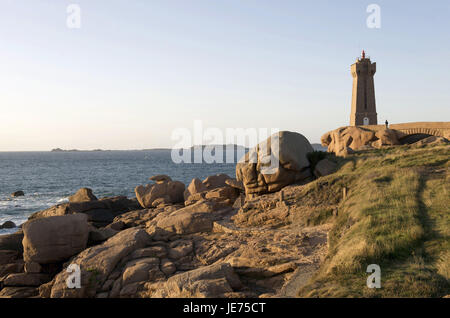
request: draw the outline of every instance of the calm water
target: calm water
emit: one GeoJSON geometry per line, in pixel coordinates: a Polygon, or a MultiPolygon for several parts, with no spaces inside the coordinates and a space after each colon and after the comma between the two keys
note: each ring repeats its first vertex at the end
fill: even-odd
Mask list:
{"type": "MultiPolygon", "coordinates": [[[[47,208],[58,203],[67,201],[67,197],[83,186],[91,188],[97,197],[123,195],[134,198],[134,189],[137,185],[152,182],[147,179],[156,174],[168,174],[172,179],[182,181],[187,185],[195,176],[201,179],[213,174],[225,173],[234,178],[235,172],[235,164],[176,164],[171,161],[170,150],[150,150],[146,151],[119,151],[83,152],[0,152],[0,224],[10,219],[18,225],[24,222],[31,213],[47,208]],[[10,194],[21,189],[25,192],[25,196],[11,199],[10,194]]],[[[6,230],[2,229],[0,234],[14,232],[18,229],[6,230]]]]}

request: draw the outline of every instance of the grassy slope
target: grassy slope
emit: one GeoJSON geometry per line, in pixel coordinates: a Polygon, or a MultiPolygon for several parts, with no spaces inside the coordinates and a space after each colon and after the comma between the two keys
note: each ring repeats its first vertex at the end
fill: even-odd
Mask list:
{"type": "Polygon", "coordinates": [[[345,159],[337,158],[341,168],[334,174],[320,178],[306,186],[297,198],[306,202],[308,198],[321,197],[327,200],[338,201],[338,215],[333,217],[331,213],[308,216],[322,222],[322,216],[334,224],[329,236],[329,253],[322,267],[308,284],[299,290],[298,295],[302,297],[440,297],[450,294],[450,197],[449,168],[450,146],[435,146],[429,145],[424,147],[401,146],[357,153],[345,159]],[[373,263],[381,265],[381,289],[366,288],[367,265],[373,263]],[[348,188],[346,199],[342,199],[342,187],[348,188]]]}

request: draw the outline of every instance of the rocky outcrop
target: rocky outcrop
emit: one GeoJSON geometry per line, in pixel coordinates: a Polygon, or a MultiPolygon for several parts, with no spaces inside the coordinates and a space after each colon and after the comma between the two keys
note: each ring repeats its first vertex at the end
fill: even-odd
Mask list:
{"type": "Polygon", "coordinates": [[[73,195],[69,197],[69,202],[80,202],[91,201],[95,201],[98,199],[97,198],[93,193],[91,189],[87,188],[81,188],[73,195]]]}
{"type": "Polygon", "coordinates": [[[261,194],[271,192],[275,192],[290,184],[307,179],[311,174],[309,168],[310,164],[307,157],[308,153],[313,152],[313,148],[307,139],[303,135],[293,132],[283,131],[273,135],[267,140],[261,143],[247,153],[238,163],[236,167],[236,176],[237,180],[243,183],[247,195],[250,194],[261,194]]]}
{"type": "Polygon", "coordinates": [[[227,294],[239,289],[242,288],[242,284],[239,278],[235,273],[232,267],[227,263],[220,263],[203,267],[170,277],[167,281],[161,284],[151,284],[147,287],[152,295],[152,297],[178,298],[183,297],[223,297],[227,294]]]}
{"type": "Polygon", "coordinates": [[[226,182],[232,183],[234,185],[239,185],[239,183],[225,174],[219,174],[217,175],[209,176],[203,181],[197,178],[193,179],[184,193],[185,205],[187,206],[200,201],[214,201],[223,203],[232,206],[239,194],[239,190],[231,186],[226,182]]]}
{"type": "MultiPolygon", "coordinates": [[[[98,228],[88,225],[85,213],[76,213],[63,216],[43,217],[32,219],[24,225],[25,261],[21,259],[22,254],[17,247],[17,237],[8,237],[4,244],[15,249],[0,251],[0,294],[9,297],[94,297],[98,298],[155,297],[256,297],[265,293],[277,293],[296,269],[299,262],[318,262],[325,242],[311,234],[311,244],[305,247],[304,235],[296,228],[291,231],[281,225],[295,219],[292,215],[295,206],[290,206],[291,211],[279,202],[279,194],[267,194],[246,203],[240,208],[238,213],[225,202],[216,200],[215,195],[222,196],[221,191],[239,191],[224,182],[226,186],[218,186],[205,192],[205,200],[186,206],[174,205],[130,211],[117,216],[111,224],[98,228]],[[88,232],[87,247],[79,252],[73,251],[57,258],[53,255],[50,263],[45,264],[29,255],[29,235],[28,226],[58,219],[83,218],[88,232]],[[72,263],[80,266],[81,288],[69,289],[66,283],[71,273],[68,269],[72,263]],[[266,197],[279,203],[266,202],[266,197]],[[306,253],[314,253],[310,257],[306,253]]],[[[67,240],[62,233],[69,236],[73,228],[58,227],[62,232],[54,232],[43,225],[39,230],[41,242],[32,238],[34,249],[42,254],[47,248],[59,254],[58,246],[52,249],[52,244],[66,244],[67,240]]],[[[81,206],[98,204],[97,200],[76,203],[81,206]]],[[[293,197],[288,188],[283,189],[287,196],[293,197]]]]}
{"type": "Polygon", "coordinates": [[[81,213],[86,214],[90,223],[97,227],[105,226],[112,222],[115,217],[122,214],[139,208],[139,204],[135,201],[129,199],[124,196],[116,196],[118,197],[103,198],[99,200],[79,202],[72,202],[56,205],[49,208],[32,214],[29,219],[45,218],[51,216],[57,216],[81,213]]]}
{"type": "Polygon", "coordinates": [[[24,251],[23,255],[25,262],[35,262],[41,264],[57,263],[66,260],[70,257],[84,250],[88,240],[89,230],[87,220],[87,216],[83,214],[74,214],[76,215],[57,216],[37,219],[26,222],[23,226],[24,236],[23,243],[24,251]]]}
{"type": "Polygon", "coordinates": [[[448,128],[439,128],[441,123],[436,123],[439,129],[435,129],[431,123],[411,123],[409,124],[400,124],[390,125],[395,129],[388,129],[383,126],[352,126],[342,127],[332,131],[328,132],[322,136],[321,141],[323,146],[327,146],[329,152],[333,152],[338,156],[345,156],[349,153],[360,150],[405,144],[411,143],[418,138],[423,138],[422,136],[430,135],[436,135],[424,138],[422,143],[427,143],[431,140],[435,140],[443,137],[437,135],[441,134],[445,136],[448,128]]]}
{"type": "Polygon", "coordinates": [[[322,146],[328,146],[328,152],[334,152],[338,156],[345,156],[345,155],[361,148],[364,146],[370,146],[373,141],[378,140],[374,132],[370,130],[355,126],[348,126],[350,127],[345,127],[334,130],[323,135],[321,139],[322,146]]]}
{"type": "Polygon", "coordinates": [[[430,136],[430,137],[425,138],[416,142],[411,145],[414,147],[420,147],[426,145],[430,145],[439,144],[444,145],[449,144],[449,140],[443,137],[430,136]]]}
{"type": "MultiPolygon", "coordinates": [[[[120,197],[97,200],[89,196],[89,191],[82,189],[76,194],[78,198],[34,214],[23,226],[23,233],[0,236],[0,295],[7,297],[51,297],[55,298],[82,297],[108,298],[147,297],[254,297],[277,294],[302,262],[313,263],[319,262],[325,246],[323,230],[319,231],[320,236],[310,233],[311,241],[305,245],[303,230],[295,226],[291,229],[286,226],[295,221],[295,213],[303,213],[305,205],[296,208],[291,199],[298,198],[286,189],[301,185],[293,185],[283,189],[283,193],[269,193],[247,201],[242,191],[247,189],[245,182],[220,174],[201,180],[194,180],[189,187],[188,200],[184,201],[184,187],[178,192],[180,203],[170,203],[170,198],[162,197],[156,198],[148,208],[140,208],[135,201],[120,197]],[[80,267],[81,288],[70,289],[66,281],[72,274],[74,263],[80,267]],[[282,200],[287,197],[291,198],[289,205],[282,200]],[[99,221],[105,219],[101,226],[99,221]]],[[[293,174],[311,169],[309,162],[297,157],[300,152],[290,147],[303,138],[282,135],[277,147],[273,141],[268,152],[274,147],[282,148],[280,167],[293,174]]],[[[165,187],[174,181],[164,175],[152,176],[153,187],[165,187]]],[[[261,161],[258,169],[263,169],[265,161],[261,161]]],[[[325,173],[319,162],[318,171],[325,173]]]]}
{"type": "Polygon", "coordinates": [[[86,249],[71,260],[71,263],[79,265],[81,270],[81,283],[83,288],[68,289],[66,283],[69,274],[65,269],[55,277],[53,286],[51,289],[51,298],[94,297],[101,288],[107,279],[119,263],[127,256],[136,250],[145,246],[150,242],[150,237],[144,230],[136,228],[130,228],[119,233],[102,244],[86,249]]]}
{"type": "Polygon", "coordinates": [[[155,207],[161,204],[170,204],[182,202],[184,201],[184,195],[185,186],[182,182],[169,180],[165,176],[162,179],[161,176],[155,176],[157,183],[153,184],[147,184],[146,186],[140,185],[135,188],[136,197],[142,208],[148,208],[155,207]]]}

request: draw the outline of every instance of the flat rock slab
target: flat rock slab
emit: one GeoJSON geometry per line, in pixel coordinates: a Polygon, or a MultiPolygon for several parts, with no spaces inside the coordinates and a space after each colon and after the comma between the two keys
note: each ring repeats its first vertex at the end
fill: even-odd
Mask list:
{"type": "Polygon", "coordinates": [[[296,297],[299,290],[302,287],[310,280],[313,275],[317,270],[317,265],[304,265],[297,268],[293,274],[291,278],[282,288],[279,293],[278,297],[283,297],[287,298],[296,297]]]}
{"type": "Polygon", "coordinates": [[[29,287],[4,287],[0,292],[0,298],[25,298],[34,297],[38,295],[38,290],[37,288],[29,287]]]}
{"type": "Polygon", "coordinates": [[[47,274],[31,273],[19,273],[15,274],[11,274],[7,276],[4,280],[4,286],[20,287],[27,286],[31,286],[36,287],[46,283],[51,280],[51,276],[47,274]]]}

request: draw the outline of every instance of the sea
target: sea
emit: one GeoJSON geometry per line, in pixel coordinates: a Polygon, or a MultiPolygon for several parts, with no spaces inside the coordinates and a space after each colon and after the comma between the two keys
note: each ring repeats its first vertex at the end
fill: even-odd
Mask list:
{"type": "MultiPolygon", "coordinates": [[[[47,208],[53,205],[69,201],[68,197],[76,192],[79,188],[86,187],[91,188],[98,198],[112,196],[124,195],[130,198],[135,197],[134,188],[138,185],[150,183],[149,177],[159,174],[165,174],[188,185],[193,178],[203,179],[211,175],[223,173],[235,178],[235,160],[231,163],[175,163],[171,156],[171,150],[161,149],[159,150],[112,151],[77,151],[35,152],[0,152],[0,225],[7,221],[12,221],[18,226],[25,222],[30,214],[47,208]],[[20,197],[11,197],[11,193],[19,190],[24,191],[25,195],[20,197]]],[[[11,229],[0,229],[0,235],[15,232],[17,228],[11,229]]]]}

